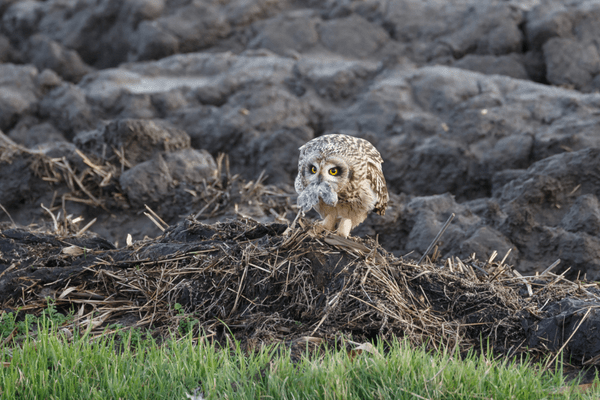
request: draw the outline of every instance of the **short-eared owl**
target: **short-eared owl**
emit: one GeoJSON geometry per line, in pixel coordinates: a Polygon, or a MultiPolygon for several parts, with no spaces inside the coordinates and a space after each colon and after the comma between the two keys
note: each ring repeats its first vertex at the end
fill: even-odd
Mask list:
{"type": "Polygon", "coordinates": [[[322,225],[328,230],[333,231],[338,221],[337,233],[346,238],[352,229],[364,221],[369,211],[374,210],[380,215],[384,215],[389,198],[385,180],[381,165],[383,161],[377,149],[367,140],[341,134],[332,134],[318,137],[308,142],[300,148],[298,174],[295,180],[295,189],[299,196],[297,202],[304,212],[314,208],[323,218],[322,225]]]}

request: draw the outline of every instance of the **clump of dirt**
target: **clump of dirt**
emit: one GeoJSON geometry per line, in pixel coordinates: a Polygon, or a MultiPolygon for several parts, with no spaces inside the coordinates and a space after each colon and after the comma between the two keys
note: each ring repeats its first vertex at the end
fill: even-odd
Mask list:
{"type": "MultiPolygon", "coordinates": [[[[108,324],[127,322],[130,326],[150,328],[158,335],[176,330],[182,321],[196,320],[198,333],[220,340],[226,330],[248,346],[311,337],[332,339],[343,333],[357,340],[386,339],[404,336],[416,344],[478,346],[483,338],[505,355],[529,350],[528,345],[541,352],[575,349],[584,338],[578,328],[591,312],[568,315],[569,325],[552,314],[555,308],[567,317],[568,311],[555,305],[565,298],[585,300],[588,308],[597,307],[599,299],[595,285],[571,282],[549,272],[535,277],[522,277],[502,260],[448,259],[443,261],[427,259],[421,264],[389,254],[373,239],[344,238],[322,232],[319,227],[301,219],[293,230],[285,224],[262,224],[247,218],[207,225],[189,218],[165,230],[161,236],[117,249],[105,240],[92,236],[56,235],[47,232],[12,228],[0,231],[0,301],[4,309],[21,308],[29,313],[39,313],[47,304],[46,297],[54,298],[56,307],[75,310],[75,322],[68,326],[93,327],[94,333],[101,334],[108,324]],[[536,333],[539,324],[549,333],[549,320],[571,331],[560,330],[561,337],[548,338],[536,333]],[[553,342],[552,350],[545,346],[549,339],[553,342]]],[[[596,358],[600,351],[592,350],[579,355],[582,363],[596,358]]],[[[587,328],[596,321],[588,317],[587,328]]]]}

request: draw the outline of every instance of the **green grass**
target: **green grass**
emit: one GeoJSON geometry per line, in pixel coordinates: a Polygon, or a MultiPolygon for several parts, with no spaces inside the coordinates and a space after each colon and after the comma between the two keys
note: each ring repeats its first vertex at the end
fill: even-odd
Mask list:
{"type": "MultiPolygon", "coordinates": [[[[470,355],[461,360],[454,354],[425,352],[402,342],[394,342],[385,357],[365,352],[353,358],[345,351],[325,351],[324,356],[306,357],[294,365],[286,349],[270,347],[249,356],[237,347],[234,351],[219,350],[209,344],[196,344],[189,338],[168,340],[161,345],[135,331],[123,336],[113,335],[94,341],[85,333],[69,342],[52,326],[57,326],[52,320],[43,317],[37,321],[39,328],[36,334],[26,333],[22,343],[0,349],[0,356],[6,367],[0,367],[0,399],[185,399],[190,390],[200,386],[206,399],[504,399],[536,399],[599,398],[599,390],[583,394],[557,391],[565,386],[575,387],[576,382],[566,384],[561,373],[543,375],[537,371],[540,367],[526,363],[511,364],[504,361],[490,361],[490,355],[470,355]]],[[[383,354],[382,345],[377,350],[383,354]]]]}

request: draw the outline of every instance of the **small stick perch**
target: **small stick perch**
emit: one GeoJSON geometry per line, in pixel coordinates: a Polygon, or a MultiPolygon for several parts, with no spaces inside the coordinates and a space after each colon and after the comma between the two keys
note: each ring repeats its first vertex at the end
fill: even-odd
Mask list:
{"type": "Polygon", "coordinates": [[[544,276],[546,274],[556,267],[561,261],[561,259],[557,259],[557,260],[542,272],[539,276],[540,277],[544,276]]]}
{"type": "Polygon", "coordinates": [[[422,262],[427,255],[432,249],[443,234],[447,228],[454,218],[456,213],[452,213],[446,222],[425,252],[419,260],[417,264],[417,265],[421,265],[422,262]]]}

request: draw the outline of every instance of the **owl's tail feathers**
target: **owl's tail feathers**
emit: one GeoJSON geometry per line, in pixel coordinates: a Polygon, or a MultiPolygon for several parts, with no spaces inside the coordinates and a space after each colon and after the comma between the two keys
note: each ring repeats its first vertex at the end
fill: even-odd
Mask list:
{"type": "Polygon", "coordinates": [[[383,195],[383,196],[379,197],[374,207],[374,211],[378,214],[383,216],[384,215],[389,202],[389,196],[386,188],[383,194],[383,195]]]}
{"type": "MultiPolygon", "coordinates": [[[[386,209],[385,205],[384,207],[377,208],[377,205],[374,209],[375,212],[380,215],[385,215],[386,209]]],[[[387,207],[387,204],[386,205],[387,207]]]]}

